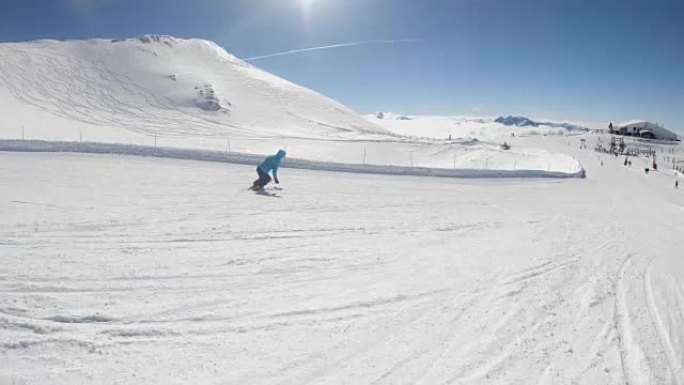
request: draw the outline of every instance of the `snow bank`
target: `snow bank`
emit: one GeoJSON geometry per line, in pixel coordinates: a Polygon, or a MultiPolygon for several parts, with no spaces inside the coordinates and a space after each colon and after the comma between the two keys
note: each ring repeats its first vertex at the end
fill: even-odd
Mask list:
{"type": "MultiPolygon", "coordinates": [[[[133,145],[109,143],[44,141],[34,140],[0,140],[0,151],[35,152],[62,152],[134,155],[240,164],[251,165],[258,165],[263,159],[263,155],[195,149],[189,149],[133,145]]],[[[576,173],[569,172],[517,169],[512,170],[498,169],[447,168],[406,167],[389,165],[357,164],[320,161],[292,158],[286,158],[281,167],[299,169],[376,174],[424,176],[459,178],[585,178],[585,171],[580,167],[576,173]]]]}

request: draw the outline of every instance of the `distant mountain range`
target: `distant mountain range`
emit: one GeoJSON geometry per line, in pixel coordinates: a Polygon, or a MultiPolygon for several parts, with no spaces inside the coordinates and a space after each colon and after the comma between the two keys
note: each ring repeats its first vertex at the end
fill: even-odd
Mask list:
{"type": "Polygon", "coordinates": [[[404,115],[399,115],[389,112],[376,112],[375,117],[379,120],[412,120],[412,118],[404,115]]]}
{"type": "Polygon", "coordinates": [[[572,131],[588,131],[588,128],[583,127],[573,124],[561,122],[535,121],[529,118],[524,117],[520,116],[512,116],[510,115],[505,117],[501,116],[494,120],[496,121],[494,122],[502,124],[506,126],[527,127],[533,127],[546,126],[567,129],[565,130],[572,131]]]}

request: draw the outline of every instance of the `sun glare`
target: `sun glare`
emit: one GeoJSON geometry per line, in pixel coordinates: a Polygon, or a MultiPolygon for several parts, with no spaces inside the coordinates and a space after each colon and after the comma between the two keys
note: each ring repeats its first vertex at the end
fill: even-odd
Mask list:
{"type": "Polygon", "coordinates": [[[316,0],[299,0],[300,4],[301,11],[303,18],[307,23],[311,20],[312,14],[312,10],[314,3],[318,1],[316,0]]]}

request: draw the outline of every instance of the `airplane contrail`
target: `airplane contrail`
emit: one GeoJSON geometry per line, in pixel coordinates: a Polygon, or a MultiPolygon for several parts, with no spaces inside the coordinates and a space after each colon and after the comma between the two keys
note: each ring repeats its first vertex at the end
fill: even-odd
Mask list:
{"type": "Polygon", "coordinates": [[[408,43],[415,43],[424,42],[424,39],[418,39],[415,38],[411,39],[404,39],[382,40],[371,40],[352,42],[330,45],[291,50],[258,56],[242,59],[245,61],[252,61],[275,57],[283,56],[300,53],[321,50],[333,49],[338,48],[372,44],[385,44],[408,43]]]}

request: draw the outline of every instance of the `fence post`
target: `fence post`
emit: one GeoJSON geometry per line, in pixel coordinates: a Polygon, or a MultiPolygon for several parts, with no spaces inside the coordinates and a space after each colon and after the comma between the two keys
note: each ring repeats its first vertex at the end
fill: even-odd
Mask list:
{"type": "Polygon", "coordinates": [[[453,157],[453,167],[455,170],[456,166],[455,168],[456,164],[456,155],[454,152],[453,157]]]}
{"type": "Polygon", "coordinates": [[[154,145],[156,148],[157,144],[157,133],[155,130],[154,135],[154,145]]]}
{"type": "Polygon", "coordinates": [[[232,151],[231,152],[231,147],[230,138],[227,139],[228,147],[228,152],[231,153],[232,151]]]}
{"type": "Polygon", "coordinates": [[[413,161],[412,152],[414,151],[410,151],[410,164],[412,168],[413,166],[413,161]]]}
{"type": "Polygon", "coordinates": [[[25,129],[23,124],[22,127],[22,140],[25,140],[25,129]]]}
{"type": "Polygon", "coordinates": [[[362,162],[364,166],[366,162],[366,146],[364,146],[363,160],[362,161],[362,162]]]}

